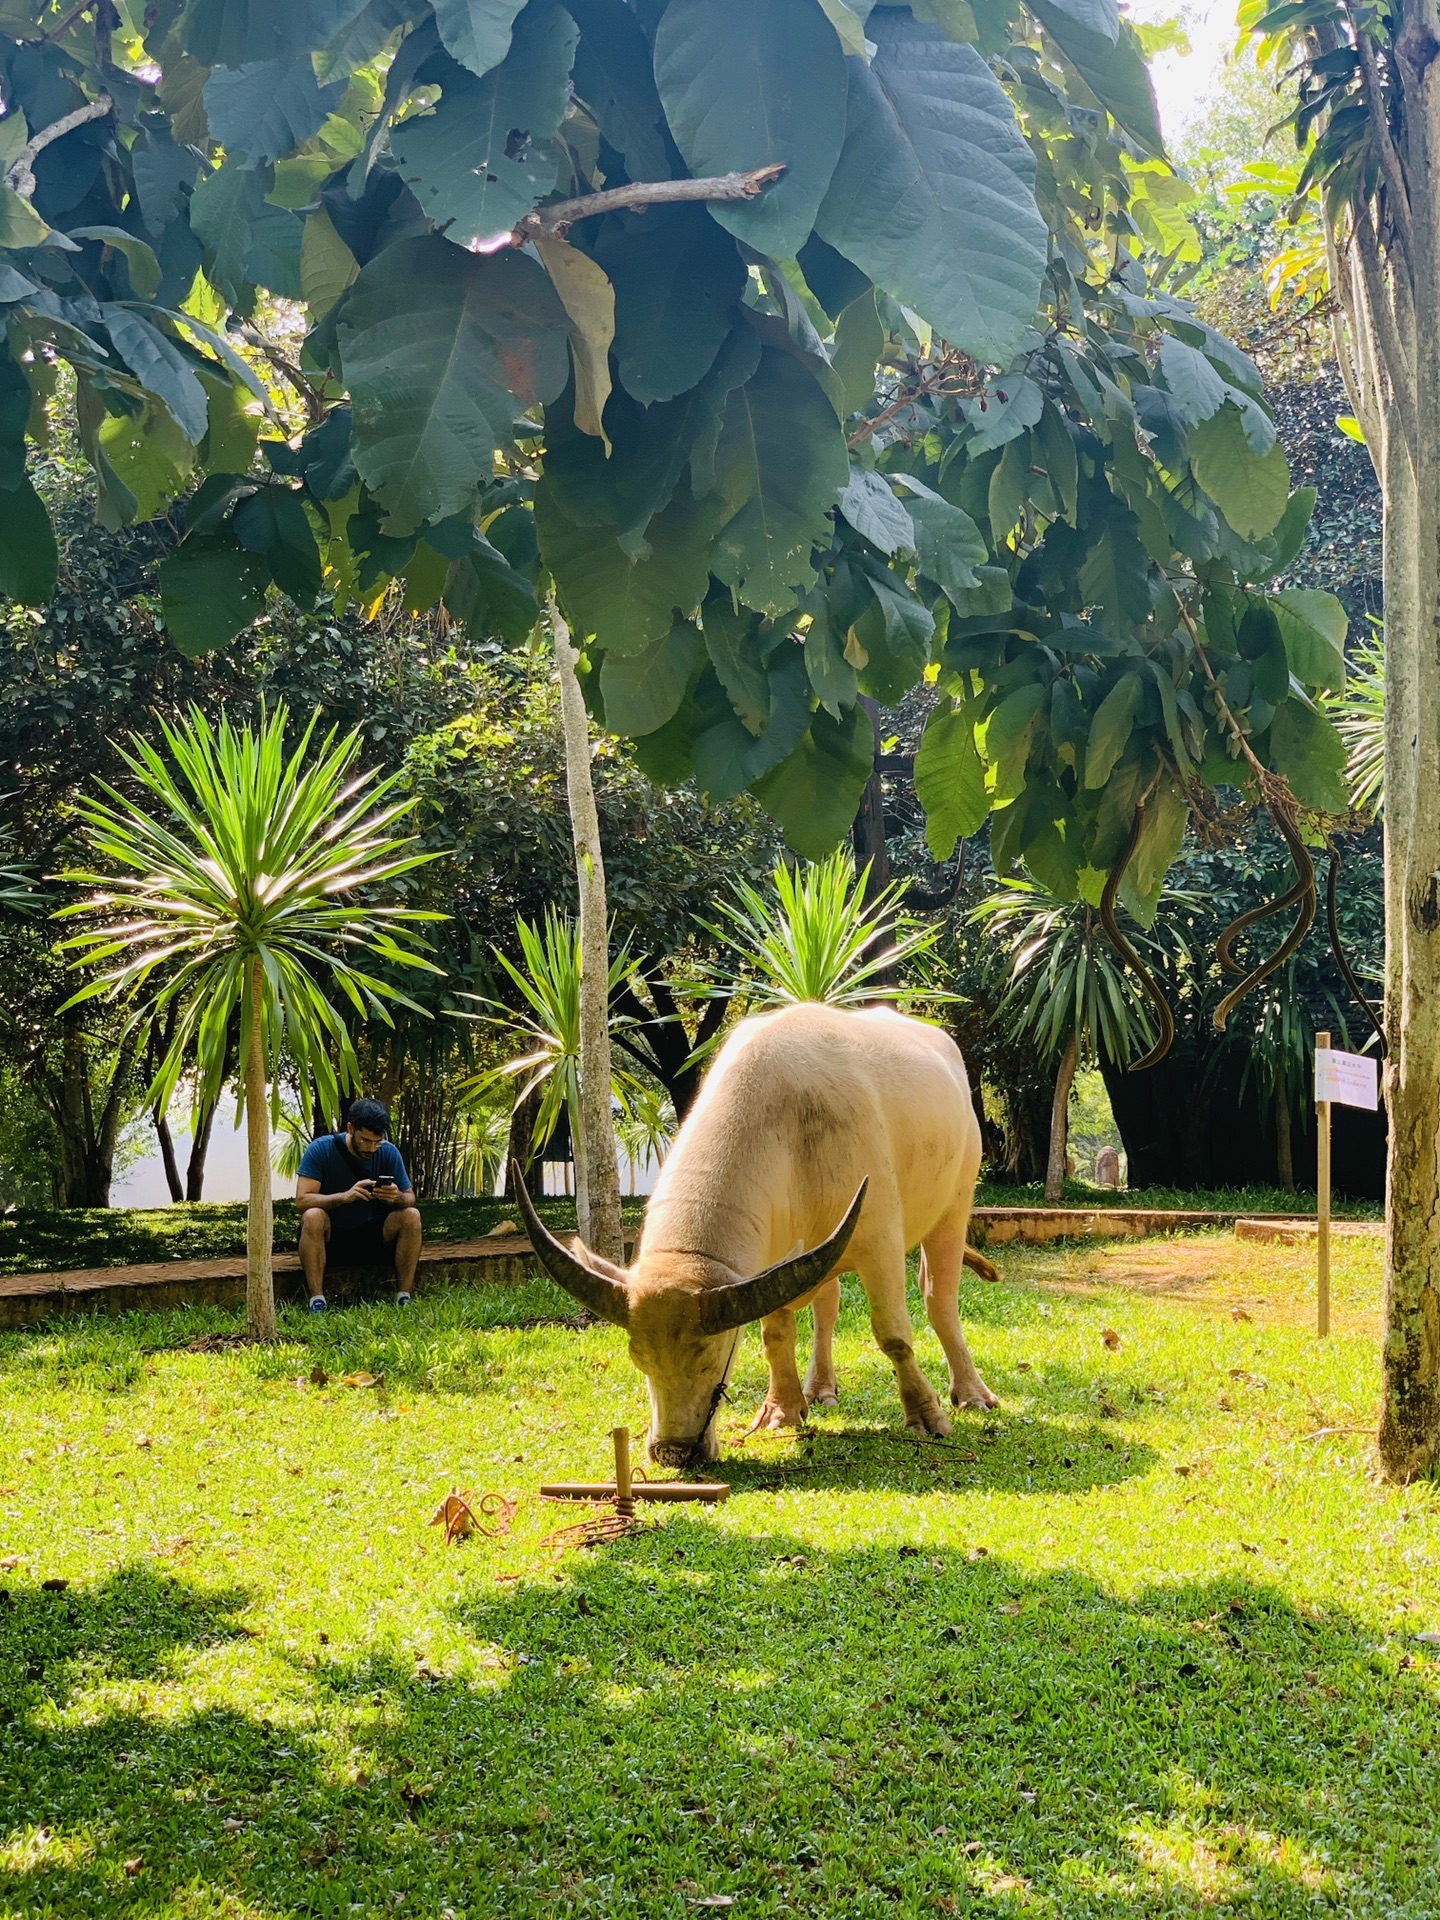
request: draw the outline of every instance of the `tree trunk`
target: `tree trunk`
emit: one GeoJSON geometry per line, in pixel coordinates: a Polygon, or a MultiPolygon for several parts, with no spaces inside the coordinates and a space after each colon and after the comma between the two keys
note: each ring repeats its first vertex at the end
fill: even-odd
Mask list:
{"type": "Polygon", "coordinates": [[[174,1144],[165,1113],[158,1105],[152,1112],[152,1119],[160,1151],[166,1181],[172,1203],[180,1203],[185,1196],[174,1148],[174,1144]]]}
{"type": "Polygon", "coordinates": [[[583,1240],[607,1260],[624,1261],[618,1168],[611,1104],[612,1071],[609,1026],[608,920],[603,860],[592,780],[588,721],[577,675],[578,655],[571,642],[569,631],[552,597],[548,611],[559,675],[568,791],[577,873],[581,954],[579,1026],[580,1125],[574,1129],[577,1213],[583,1240]]]}
{"type": "Polygon", "coordinates": [[[1058,1205],[1062,1199],[1066,1172],[1068,1133],[1068,1104],[1078,1062],[1078,1045],[1076,1036],[1073,1032],[1060,1059],[1051,1114],[1049,1152],[1044,1197],[1047,1205],[1058,1205]]]}
{"type": "Polygon", "coordinates": [[[1286,1079],[1283,1073],[1278,1076],[1274,1092],[1274,1108],[1277,1142],[1277,1168],[1279,1185],[1286,1193],[1294,1193],[1295,1187],[1292,1136],[1292,1120],[1286,1079]]]}
{"type": "Polygon", "coordinates": [[[190,1202],[199,1202],[202,1198],[206,1162],[217,1105],[211,1103],[196,1111],[194,1119],[190,1153],[187,1162],[184,1199],[190,1202]]]}
{"type": "Polygon", "coordinates": [[[273,1212],[270,1137],[263,1032],[264,969],[258,958],[253,964],[250,988],[250,1029],[245,1066],[245,1093],[249,1186],[247,1221],[247,1328],[253,1338],[273,1340],[276,1329],[272,1252],[273,1242],[273,1212]]]}

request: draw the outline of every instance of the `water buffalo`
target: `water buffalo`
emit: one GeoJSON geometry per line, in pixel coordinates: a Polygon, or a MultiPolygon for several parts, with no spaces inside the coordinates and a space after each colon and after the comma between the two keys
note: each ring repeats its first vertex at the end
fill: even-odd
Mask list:
{"type": "Polygon", "coordinates": [[[832,1277],[845,1260],[865,1285],[876,1340],[893,1365],[908,1428],[944,1435],[951,1421],[913,1354],[906,1295],[906,1252],[919,1244],[927,1314],[948,1358],[952,1404],[987,1407],[997,1402],[975,1369],[960,1327],[957,1292],[981,1151],[979,1128],[961,1054],[942,1030],[885,1008],[855,1011],[804,1003],[742,1021],[723,1047],[663,1166],[649,1205],[634,1265],[622,1270],[580,1245],[568,1249],[545,1230],[513,1165],[513,1191],[538,1256],[550,1276],[594,1313],[627,1329],[632,1360],[647,1377],[652,1413],[647,1445],[650,1459],[673,1467],[717,1455],[716,1415],[744,1324],[760,1320],[770,1379],[756,1425],[799,1425],[809,1403],[836,1398],[831,1343],[840,1294],[832,1277]],[[804,1387],[795,1360],[795,1311],[814,1302],[817,1340],[804,1387]]]}

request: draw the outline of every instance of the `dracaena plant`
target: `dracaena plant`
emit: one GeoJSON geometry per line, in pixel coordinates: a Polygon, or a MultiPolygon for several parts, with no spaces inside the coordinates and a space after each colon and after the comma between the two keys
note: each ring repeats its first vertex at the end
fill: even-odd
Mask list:
{"type": "MultiPolygon", "coordinates": [[[[858,876],[849,849],[840,849],[820,861],[793,866],[778,862],[773,873],[769,896],[743,881],[733,882],[734,900],[719,902],[720,922],[702,924],[732,953],[740,971],[740,991],[759,1009],[814,1001],[847,1008],[896,1000],[908,991],[894,983],[895,970],[933,948],[939,928],[896,922],[906,885],[894,882],[867,902],[868,865],[858,876]]],[[[737,991],[734,965],[702,971],[715,991],[737,991]]]]}
{"type": "Polygon", "coordinates": [[[388,899],[400,878],[432,858],[398,828],[414,802],[397,792],[397,779],[359,770],[360,734],[318,733],[318,713],[287,747],[288,710],[281,704],[253,726],[236,726],[224,713],[216,725],[195,707],[176,721],[159,720],[160,746],[135,736],[120,753],[137,788],[133,798],[105,782],[78,802],[80,838],[94,864],[61,876],[93,891],[60,912],[94,922],[65,941],[77,967],[98,970],[68,1004],[105,996],[127,1003],[135,1023],[164,1023],[171,1036],[145,1098],[162,1109],[182,1074],[191,1071],[198,1103],[213,1105],[226,1070],[228,1026],[239,1009],[237,1108],[247,1127],[250,1186],[247,1238],[247,1315],[252,1334],[269,1338],[274,1333],[270,1129],[280,1110],[282,1059],[334,1109],[341,1088],[359,1084],[347,1013],[388,1022],[387,1001],[421,1011],[384,968],[438,971],[427,958],[423,925],[445,916],[388,899]]]}

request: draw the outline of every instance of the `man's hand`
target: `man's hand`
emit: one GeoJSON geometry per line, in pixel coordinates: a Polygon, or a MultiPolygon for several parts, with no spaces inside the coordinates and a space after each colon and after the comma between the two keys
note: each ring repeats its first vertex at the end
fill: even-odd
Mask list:
{"type": "Polygon", "coordinates": [[[368,1201],[373,1198],[376,1184],[371,1178],[363,1178],[358,1180],[343,1198],[344,1202],[359,1201],[368,1201]]]}
{"type": "Polygon", "coordinates": [[[384,1178],[373,1183],[373,1198],[387,1205],[394,1205],[400,1196],[400,1191],[394,1180],[390,1178],[384,1178]]]}

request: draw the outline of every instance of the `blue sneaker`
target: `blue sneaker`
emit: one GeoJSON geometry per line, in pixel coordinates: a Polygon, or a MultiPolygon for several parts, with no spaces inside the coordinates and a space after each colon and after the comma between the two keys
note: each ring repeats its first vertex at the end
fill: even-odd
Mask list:
{"type": "Polygon", "coordinates": [[[310,1313],[315,1314],[324,1313],[328,1307],[324,1295],[310,1297],[308,1305],[310,1313]]]}
{"type": "Polygon", "coordinates": [[[407,1291],[399,1291],[396,1296],[396,1305],[401,1308],[408,1307],[412,1304],[413,1298],[412,1294],[407,1291]]]}

